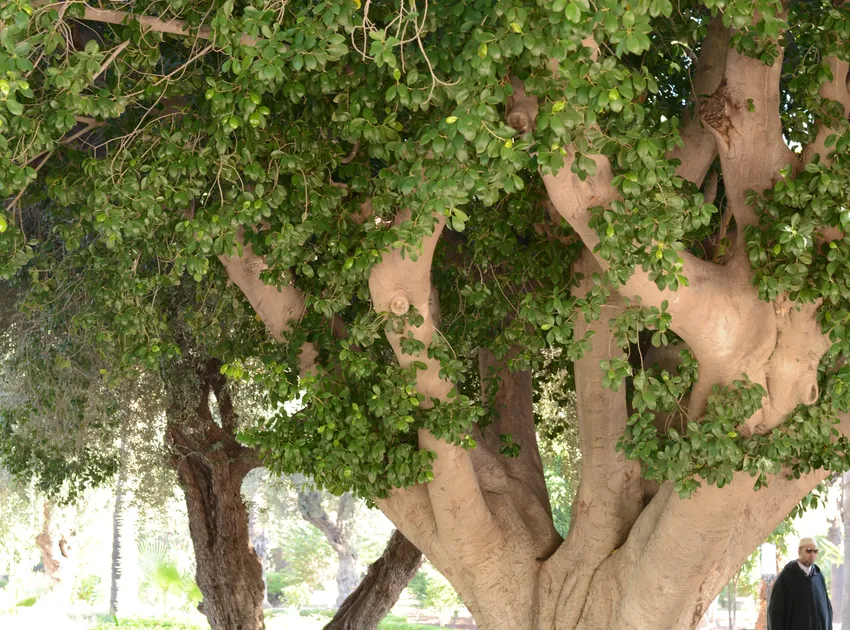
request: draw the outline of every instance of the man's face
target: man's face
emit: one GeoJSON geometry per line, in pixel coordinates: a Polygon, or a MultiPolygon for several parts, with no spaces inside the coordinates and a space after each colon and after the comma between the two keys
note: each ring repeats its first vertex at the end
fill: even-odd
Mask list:
{"type": "Polygon", "coordinates": [[[799,562],[806,567],[810,567],[815,561],[817,557],[818,551],[817,547],[814,545],[807,545],[799,548],[799,562]]]}

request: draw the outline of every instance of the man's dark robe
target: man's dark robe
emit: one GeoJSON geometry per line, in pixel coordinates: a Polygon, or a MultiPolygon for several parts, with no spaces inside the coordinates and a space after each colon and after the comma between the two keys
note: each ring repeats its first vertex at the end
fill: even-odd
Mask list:
{"type": "Polygon", "coordinates": [[[832,630],[832,609],[823,575],[817,565],[813,565],[811,572],[808,576],[795,559],[786,565],[774,583],[768,607],[767,630],[832,630]]]}

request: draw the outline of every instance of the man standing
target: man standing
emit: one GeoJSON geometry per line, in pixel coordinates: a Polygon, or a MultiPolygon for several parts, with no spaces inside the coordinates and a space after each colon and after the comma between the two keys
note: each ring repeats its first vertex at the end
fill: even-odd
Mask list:
{"type": "Polygon", "coordinates": [[[798,548],[798,559],[786,564],[774,584],[768,608],[767,630],[832,630],[832,609],[823,575],[814,561],[819,551],[812,538],[802,538],[798,548]]]}

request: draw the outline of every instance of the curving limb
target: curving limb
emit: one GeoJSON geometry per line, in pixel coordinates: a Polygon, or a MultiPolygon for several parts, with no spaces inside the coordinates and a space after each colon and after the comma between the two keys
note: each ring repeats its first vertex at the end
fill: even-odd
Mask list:
{"type": "MultiPolygon", "coordinates": [[[[770,66],[732,50],[727,51],[725,79],[712,96],[700,106],[700,116],[704,124],[711,130],[715,137],[722,167],[727,201],[735,218],[738,234],[742,236],[745,226],[757,225],[758,221],[754,211],[746,202],[748,190],[760,191],[771,188],[781,169],[789,165],[797,169],[800,161],[787,145],[783,137],[780,116],[780,93],[779,84],[782,71],[783,49],[779,48],[778,56],[770,66]]],[[[736,248],[743,248],[743,238],[737,238],[736,248]]]]}
{"type": "MultiPolygon", "coordinates": [[[[730,29],[722,25],[722,18],[717,17],[710,23],[707,34],[703,42],[693,81],[691,97],[698,111],[703,102],[718,89],[724,79],[727,53],[729,47],[730,29]]],[[[717,154],[716,142],[712,133],[702,122],[699,116],[689,114],[685,117],[680,134],[683,145],[670,153],[669,158],[681,160],[676,173],[700,187],[717,154]]]]}

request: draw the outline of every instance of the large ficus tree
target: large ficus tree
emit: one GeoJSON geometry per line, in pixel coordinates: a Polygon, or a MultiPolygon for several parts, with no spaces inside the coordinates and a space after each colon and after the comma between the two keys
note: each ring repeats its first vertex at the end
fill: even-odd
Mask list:
{"type": "MultiPolygon", "coordinates": [[[[268,396],[269,418],[241,436],[276,471],[305,473],[333,492],[353,491],[374,501],[454,585],[482,628],[694,628],[704,609],[751,551],[817,483],[849,461],[839,421],[850,407],[847,366],[850,275],[848,144],[850,7],[827,1],[414,0],[105,2],[93,4],[5,0],[0,11],[0,195],[7,199],[0,227],[0,274],[19,283],[29,309],[57,309],[83,291],[87,298],[71,323],[133,364],[155,367],[172,361],[180,346],[160,309],[167,290],[185,282],[248,303],[272,335],[221,367],[228,379],[253,379],[268,396]],[[554,528],[534,431],[532,375],[544,359],[550,371],[573,366],[582,454],[581,481],[565,541],[554,528]]],[[[231,334],[247,323],[236,318],[221,325],[231,334]]]]}

